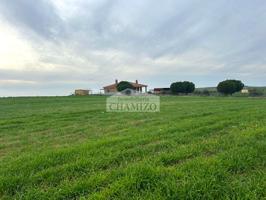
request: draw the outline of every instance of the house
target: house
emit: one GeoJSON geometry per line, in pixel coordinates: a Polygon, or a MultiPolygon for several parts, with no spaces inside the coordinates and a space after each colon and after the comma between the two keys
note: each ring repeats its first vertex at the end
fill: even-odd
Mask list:
{"type": "MultiPolygon", "coordinates": [[[[149,86],[142,84],[138,83],[138,80],[134,81],[136,82],[129,82],[134,88],[134,90],[141,93],[144,92],[146,93],[147,91],[147,87],[149,86]]],[[[103,87],[104,91],[105,94],[112,93],[116,93],[117,91],[117,86],[119,83],[117,79],[116,79],[114,84],[113,84],[103,87]]]]}
{"type": "Polygon", "coordinates": [[[77,89],[75,91],[75,96],[86,96],[90,94],[91,90],[77,89]]]}
{"type": "Polygon", "coordinates": [[[171,92],[170,88],[154,88],[153,93],[156,94],[170,94],[171,92]]]}

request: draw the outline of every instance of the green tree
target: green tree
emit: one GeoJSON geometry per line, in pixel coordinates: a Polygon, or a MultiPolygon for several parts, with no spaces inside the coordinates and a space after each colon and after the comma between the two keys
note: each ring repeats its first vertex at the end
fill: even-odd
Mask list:
{"type": "Polygon", "coordinates": [[[170,89],[173,94],[185,93],[186,94],[191,93],[195,90],[195,86],[194,83],[187,81],[183,81],[185,82],[176,82],[171,84],[170,89]]]}
{"type": "Polygon", "coordinates": [[[244,87],[244,84],[239,80],[227,80],[220,82],[217,87],[217,91],[220,93],[227,95],[232,95],[233,93],[241,91],[244,87]]]}
{"type": "Polygon", "coordinates": [[[119,82],[117,86],[117,90],[120,92],[127,89],[134,89],[133,85],[130,83],[126,81],[123,81],[119,82]]]}

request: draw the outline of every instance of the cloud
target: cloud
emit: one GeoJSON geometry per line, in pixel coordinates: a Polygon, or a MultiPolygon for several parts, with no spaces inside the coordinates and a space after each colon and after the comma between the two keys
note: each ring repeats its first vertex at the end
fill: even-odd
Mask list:
{"type": "MultiPolygon", "coordinates": [[[[167,0],[163,2],[148,0],[125,1],[119,0],[41,0],[37,2],[32,0],[3,0],[0,5],[0,21],[15,29],[16,33],[11,33],[24,44],[24,48],[18,46],[17,51],[25,51],[25,57],[35,58],[12,61],[11,57],[18,58],[18,54],[13,51],[8,53],[9,60],[0,55],[0,59],[6,61],[4,66],[0,61],[0,80],[11,80],[24,81],[34,81],[40,87],[50,84],[63,83],[68,85],[87,87],[98,89],[111,82],[116,78],[133,80],[137,78],[147,82],[152,87],[166,86],[172,81],[190,79],[200,86],[208,86],[212,84],[226,78],[240,78],[248,84],[261,84],[266,85],[262,75],[266,75],[265,41],[266,27],[266,2],[262,0],[249,1],[245,0],[227,1],[223,0],[213,1],[209,0],[203,1],[198,0],[184,1],[167,0]],[[18,65],[12,69],[6,63],[12,63],[18,65]]],[[[61,85],[58,89],[58,94],[63,94],[61,85]]],[[[0,40],[4,38],[3,33],[0,40]]],[[[64,91],[71,88],[66,87],[64,91]]]]}
{"type": "Polygon", "coordinates": [[[10,23],[14,25],[26,32],[25,34],[32,32],[46,39],[52,39],[58,35],[63,29],[63,23],[60,17],[58,16],[54,6],[52,5],[50,1],[40,0],[37,2],[33,0],[16,0],[12,1],[6,0],[2,0],[0,6],[1,12],[3,17],[9,21],[10,23]]]}

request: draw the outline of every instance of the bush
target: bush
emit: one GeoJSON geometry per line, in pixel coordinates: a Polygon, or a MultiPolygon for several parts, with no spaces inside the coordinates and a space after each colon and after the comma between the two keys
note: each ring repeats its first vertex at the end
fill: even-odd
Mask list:
{"type": "Polygon", "coordinates": [[[117,91],[121,92],[122,91],[128,89],[134,89],[133,85],[130,83],[126,81],[122,81],[118,83],[117,87],[117,91]]]}
{"type": "Polygon", "coordinates": [[[239,80],[227,80],[220,82],[217,87],[217,91],[223,94],[228,95],[232,95],[233,93],[241,91],[244,88],[244,84],[239,80]]]}
{"type": "Polygon", "coordinates": [[[204,91],[203,89],[203,93],[202,91],[203,96],[210,96],[210,91],[209,91],[205,89],[204,91]]]}
{"type": "Polygon", "coordinates": [[[209,90],[205,89],[203,90],[195,90],[193,94],[199,96],[210,96],[211,94],[211,92],[209,90]]]}
{"type": "Polygon", "coordinates": [[[173,94],[185,93],[186,94],[191,93],[195,90],[195,86],[194,83],[187,81],[183,81],[185,82],[176,82],[171,84],[170,89],[173,94]]]}

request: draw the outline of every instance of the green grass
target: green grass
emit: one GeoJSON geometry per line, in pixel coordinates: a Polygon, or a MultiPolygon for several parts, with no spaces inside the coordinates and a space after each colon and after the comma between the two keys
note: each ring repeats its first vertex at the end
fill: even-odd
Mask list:
{"type": "Polygon", "coordinates": [[[105,113],[105,97],[97,96],[90,97],[51,97],[29,98],[12,98],[0,99],[0,199],[150,199],[265,199],[266,177],[265,165],[266,157],[266,99],[250,98],[186,97],[161,97],[161,113],[105,113]]]}

